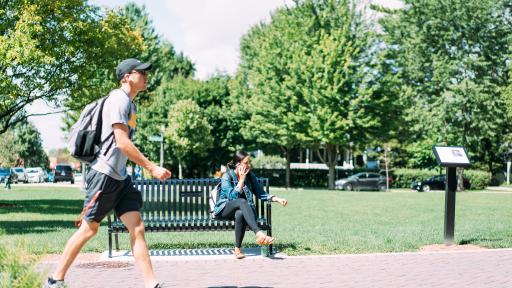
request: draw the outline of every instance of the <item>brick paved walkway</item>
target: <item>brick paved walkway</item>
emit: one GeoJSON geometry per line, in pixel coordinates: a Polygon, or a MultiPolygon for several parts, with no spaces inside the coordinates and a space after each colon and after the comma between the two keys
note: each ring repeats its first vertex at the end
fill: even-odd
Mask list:
{"type": "MultiPolygon", "coordinates": [[[[153,261],[156,274],[168,287],[300,287],[412,287],[417,288],[426,287],[430,288],[443,287],[451,288],[464,287],[506,288],[512,286],[512,249],[502,249],[498,250],[485,250],[446,252],[374,254],[352,255],[285,257],[273,259],[258,257],[249,257],[241,261],[230,258],[180,258],[176,256],[163,260],[153,261]]],[[[65,279],[71,288],[94,287],[127,288],[143,286],[139,271],[132,262],[108,262],[97,261],[74,264],[65,279]]],[[[55,262],[46,262],[41,264],[41,268],[52,270],[55,262]]]]}

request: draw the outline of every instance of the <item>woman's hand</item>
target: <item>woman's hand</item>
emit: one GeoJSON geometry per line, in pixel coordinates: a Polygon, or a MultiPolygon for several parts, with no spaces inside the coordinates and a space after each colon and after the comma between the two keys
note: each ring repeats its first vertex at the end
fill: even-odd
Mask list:
{"type": "Polygon", "coordinates": [[[245,181],[245,179],[250,170],[246,165],[238,165],[238,171],[239,181],[241,182],[245,181]]]}
{"type": "Polygon", "coordinates": [[[243,192],[243,188],[246,177],[250,170],[249,168],[244,165],[237,165],[238,184],[237,187],[241,195],[243,192]]]}
{"type": "Polygon", "coordinates": [[[273,199],[274,201],[279,203],[280,204],[284,207],[286,206],[288,202],[287,201],[286,199],[274,196],[273,199]]]}

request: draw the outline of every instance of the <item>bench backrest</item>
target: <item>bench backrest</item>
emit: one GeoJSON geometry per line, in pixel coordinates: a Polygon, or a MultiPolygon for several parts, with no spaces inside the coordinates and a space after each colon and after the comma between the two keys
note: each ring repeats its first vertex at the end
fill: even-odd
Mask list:
{"type": "MultiPolygon", "coordinates": [[[[143,205],[141,212],[144,220],[186,220],[202,220],[210,218],[209,211],[209,192],[216,184],[220,182],[221,178],[202,178],[200,179],[173,179],[164,181],[156,180],[138,180],[134,181],[134,187],[142,193],[143,205]]],[[[265,200],[255,199],[256,210],[257,210],[257,219],[266,218],[265,200]]],[[[268,178],[257,178],[258,183],[262,186],[267,193],[269,192],[268,178]]]]}

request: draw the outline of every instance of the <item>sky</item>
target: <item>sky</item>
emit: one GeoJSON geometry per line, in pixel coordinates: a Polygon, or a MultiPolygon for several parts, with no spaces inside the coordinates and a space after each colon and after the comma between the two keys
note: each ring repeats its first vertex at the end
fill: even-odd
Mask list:
{"type": "MultiPolygon", "coordinates": [[[[152,20],[156,31],[164,39],[172,43],[176,51],[181,52],[195,63],[197,79],[205,79],[217,72],[234,73],[237,67],[239,58],[239,40],[250,28],[262,21],[268,21],[272,11],[285,5],[291,5],[294,1],[288,0],[170,0],[89,0],[89,4],[111,8],[121,6],[129,2],[133,2],[139,5],[144,5],[152,20]]],[[[30,117],[29,119],[40,131],[45,149],[61,148],[66,146],[63,134],[61,130],[63,114],[53,114],[45,116],[30,117]]],[[[30,113],[47,113],[56,111],[40,101],[34,104],[28,109],[30,113]]],[[[370,0],[374,2],[392,8],[402,7],[402,2],[398,0],[370,0]]]]}

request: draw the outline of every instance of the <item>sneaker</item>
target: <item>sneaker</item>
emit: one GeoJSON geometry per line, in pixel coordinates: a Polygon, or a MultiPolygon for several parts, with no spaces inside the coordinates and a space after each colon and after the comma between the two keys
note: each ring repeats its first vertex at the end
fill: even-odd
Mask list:
{"type": "Polygon", "coordinates": [[[63,280],[55,280],[51,277],[50,276],[43,287],[44,288],[67,288],[67,287],[63,280]]]}
{"type": "Polygon", "coordinates": [[[164,287],[163,283],[159,283],[153,288],[164,288],[164,287]]]}

